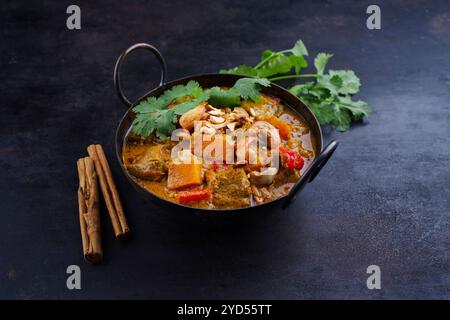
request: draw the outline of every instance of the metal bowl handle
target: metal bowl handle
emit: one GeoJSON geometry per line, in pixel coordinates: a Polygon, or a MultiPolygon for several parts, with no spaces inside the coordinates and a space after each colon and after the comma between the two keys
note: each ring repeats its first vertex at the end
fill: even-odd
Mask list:
{"type": "Polygon", "coordinates": [[[116,91],[120,99],[127,107],[131,107],[133,103],[127,98],[123,92],[122,88],[121,79],[121,71],[122,65],[126,57],[132,52],[138,49],[144,49],[149,51],[153,53],[157,58],[160,65],[161,71],[161,78],[159,86],[165,85],[167,74],[167,67],[164,59],[161,53],[153,46],[149,44],[145,43],[138,43],[126,49],[122,53],[118,58],[114,70],[114,83],[116,91]]]}
{"type": "Polygon", "coordinates": [[[283,209],[287,208],[291,203],[295,201],[297,193],[302,190],[306,183],[314,181],[314,179],[330,158],[338,146],[338,141],[332,140],[323,150],[312,164],[307,170],[302,178],[296,183],[287,196],[282,206],[283,209]]]}

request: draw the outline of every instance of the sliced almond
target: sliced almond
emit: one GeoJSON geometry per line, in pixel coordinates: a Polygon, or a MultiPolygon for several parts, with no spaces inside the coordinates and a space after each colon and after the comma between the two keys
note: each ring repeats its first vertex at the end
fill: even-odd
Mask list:
{"type": "Polygon", "coordinates": [[[220,124],[225,122],[225,119],[223,117],[211,116],[209,120],[214,124],[220,124]]]}
{"type": "Polygon", "coordinates": [[[256,113],[254,109],[252,108],[250,108],[249,111],[250,115],[254,117],[256,116],[256,113]]]}
{"type": "Polygon", "coordinates": [[[216,129],[220,129],[226,127],[227,123],[223,122],[225,123],[217,124],[210,124],[208,127],[216,129]]]}
{"type": "Polygon", "coordinates": [[[248,113],[244,108],[240,107],[235,107],[233,110],[234,112],[238,114],[245,115],[248,117],[249,115],[248,113]]]}
{"type": "Polygon", "coordinates": [[[210,135],[214,135],[216,130],[214,128],[206,127],[202,127],[200,130],[200,132],[210,135]]]}
{"type": "Polygon", "coordinates": [[[223,111],[217,109],[213,109],[213,110],[208,111],[209,114],[215,116],[220,116],[224,114],[224,112],[221,112],[223,111]]]}

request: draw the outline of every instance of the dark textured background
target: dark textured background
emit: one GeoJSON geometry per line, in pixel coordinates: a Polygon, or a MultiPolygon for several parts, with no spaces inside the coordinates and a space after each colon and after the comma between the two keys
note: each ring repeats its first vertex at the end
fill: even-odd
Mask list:
{"type": "MultiPolygon", "coordinates": [[[[82,31],[68,31],[65,26],[68,1],[30,2],[2,1],[0,24],[1,113],[0,118],[0,298],[401,298],[450,298],[450,229],[450,180],[450,4],[445,1],[377,1],[382,10],[382,31],[369,31],[366,27],[366,8],[372,1],[200,1],[116,1],[75,2],[82,8],[82,31]],[[353,68],[362,80],[361,98],[370,102],[374,111],[368,119],[344,134],[324,128],[325,140],[338,139],[341,143],[335,155],[316,180],[304,190],[294,206],[283,212],[228,219],[212,219],[171,212],[139,198],[127,183],[114,157],[113,133],[125,109],[115,95],[112,78],[115,60],[123,49],[136,42],[149,42],[158,47],[167,59],[170,80],[193,73],[209,72],[243,63],[255,64],[263,48],[282,49],[290,47],[298,38],[302,38],[313,56],[319,51],[334,52],[331,68],[353,68]],[[135,238],[127,244],[115,241],[103,206],[105,263],[99,267],[87,264],[82,260],[76,198],[76,159],[86,154],[85,147],[92,142],[104,144],[135,238]],[[82,269],[82,291],[66,290],[66,266],[77,263],[82,269]],[[369,291],[366,287],[366,267],[372,264],[380,265],[382,272],[382,290],[369,291]]],[[[130,97],[136,97],[155,86],[159,77],[155,61],[144,53],[135,53],[125,67],[125,89],[130,97]]]]}

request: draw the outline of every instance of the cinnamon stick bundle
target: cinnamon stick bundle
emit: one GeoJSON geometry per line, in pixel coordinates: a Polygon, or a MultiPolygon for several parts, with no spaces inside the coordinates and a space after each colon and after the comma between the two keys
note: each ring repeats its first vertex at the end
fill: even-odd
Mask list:
{"type": "Polygon", "coordinates": [[[92,263],[98,263],[102,261],[103,255],[101,240],[100,227],[99,202],[99,197],[97,181],[97,176],[95,172],[94,163],[90,157],[78,159],[77,166],[79,178],[78,198],[79,210],[79,216],[83,249],[83,253],[86,260],[92,263]]]}
{"type": "Polygon", "coordinates": [[[102,192],[112,224],[116,238],[124,238],[128,234],[130,230],[126,220],[122,205],[112,176],[111,171],[102,147],[100,144],[88,146],[87,150],[90,157],[93,159],[102,192]]]}

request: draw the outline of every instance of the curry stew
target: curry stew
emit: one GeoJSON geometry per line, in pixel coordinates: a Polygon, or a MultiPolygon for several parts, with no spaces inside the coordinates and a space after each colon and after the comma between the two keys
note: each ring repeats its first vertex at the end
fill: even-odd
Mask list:
{"type": "MultiPolygon", "coordinates": [[[[287,194],[315,158],[315,142],[305,121],[298,115],[282,104],[278,98],[262,94],[258,102],[247,100],[237,107],[217,109],[203,102],[177,119],[176,127],[181,129],[176,139],[161,140],[152,135],[146,139],[142,139],[131,132],[127,134],[122,151],[124,165],[129,173],[140,185],[155,195],[176,203],[198,208],[217,209],[232,209],[253,206],[279,198],[287,194]],[[258,142],[252,145],[250,137],[242,139],[244,148],[238,148],[243,145],[235,142],[233,133],[250,131],[255,131],[258,142]],[[259,134],[265,130],[270,139],[261,142],[259,134]],[[265,152],[261,154],[252,149],[255,144],[265,152]],[[195,145],[200,141],[202,146],[196,150],[195,145]],[[273,160],[277,160],[278,166],[273,165],[273,160]],[[279,141],[276,146],[273,141],[279,141]],[[205,156],[207,148],[209,153],[205,156]]],[[[175,103],[169,107],[177,107],[175,103]]]]}

